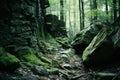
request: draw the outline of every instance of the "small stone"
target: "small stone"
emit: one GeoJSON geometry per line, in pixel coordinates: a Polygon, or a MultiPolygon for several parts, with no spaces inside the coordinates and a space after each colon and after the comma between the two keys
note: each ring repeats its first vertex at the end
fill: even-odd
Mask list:
{"type": "Polygon", "coordinates": [[[73,66],[69,64],[65,64],[67,63],[60,65],[64,68],[69,69],[73,69],[73,66]]]}

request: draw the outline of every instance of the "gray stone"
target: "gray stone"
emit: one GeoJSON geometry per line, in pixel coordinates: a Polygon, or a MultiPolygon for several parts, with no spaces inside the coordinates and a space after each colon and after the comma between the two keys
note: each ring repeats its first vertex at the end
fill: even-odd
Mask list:
{"type": "Polygon", "coordinates": [[[32,69],[33,73],[37,75],[49,76],[49,72],[43,68],[35,65],[32,69]]]}

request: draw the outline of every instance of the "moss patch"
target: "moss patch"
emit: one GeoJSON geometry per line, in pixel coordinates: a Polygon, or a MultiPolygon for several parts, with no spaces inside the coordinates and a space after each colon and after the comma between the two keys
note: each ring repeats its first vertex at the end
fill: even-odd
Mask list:
{"type": "Polygon", "coordinates": [[[4,49],[0,48],[0,70],[6,71],[4,70],[11,71],[12,71],[16,69],[20,66],[19,62],[21,61],[13,55],[9,53],[4,51],[4,49]]]}
{"type": "Polygon", "coordinates": [[[42,61],[49,64],[52,64],[52,60],[48,58],[46,58],[40,51],[38,54],[37,52],[37,57],[42,61]]]}
{"type": "Polygon", "coordinates": [[[4,53],[4,49],[2,48],[0,48],[0,56],[4,53]]]}
{"type": "MultiPolygon", "coordinates": [[[[25,48],[27,49],[23,49],[18,51],[18,55],[17,55],[19,59],[25,63],[30,66],[37,65],[48,66],[49,64],[42,61],[37,57],[35,51],[34,50],[30,48],[25,48]]],[[[46,59],[46,61],[47,61],[47,60],[46,59]]]]}

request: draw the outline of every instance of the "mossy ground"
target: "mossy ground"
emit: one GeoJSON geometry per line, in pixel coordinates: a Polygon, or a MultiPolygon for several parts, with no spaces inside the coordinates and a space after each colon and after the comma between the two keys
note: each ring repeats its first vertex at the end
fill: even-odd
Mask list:
{"type": "Polygon", "coordinates": [[[32,48],[25,48],[27,49],[19,50],[17,54],[19,54],[17,56],[21,61],[30,66],[36,65],[45,66],[50,66],[51,64],[50,60],[49,60],[42,55],[43,54],[39,52],[39,53],[34,51],[32,48]]]}

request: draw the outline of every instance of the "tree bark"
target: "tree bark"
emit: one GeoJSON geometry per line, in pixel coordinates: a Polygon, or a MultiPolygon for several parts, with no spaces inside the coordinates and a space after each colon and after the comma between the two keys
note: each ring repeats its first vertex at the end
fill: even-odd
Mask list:
{"type": "Polygon", "coordinates": [[[84,28],[84,4],[83,0],[79,0],[79,4],[80,16],[80,30],[83,30],[84,28]]]}
{"type": "Polygon", "coordinates": [[[114,21],[117,17],[117,1],[115,0],[113,0],[113,9],[114,21]]]}
{"type": "Polygon", "coordinates": [[[119,15],[120,17],[120,0],[118,0],[118,5],[119,15]]]}
{"type": "MultiPolygon", "coordinates": [[[[107,17],[109,13],[108,12],[108,0],[105,0],[105,4],[106,10],[106,15],[107,17]]],[[[106,22],[108,22],[108,16],[106,19],[106,22]]]]}
{"type": "Polygon", "coordinates": [[[64,21],[64,4],[63,0],[60,0],[60,20],[64,21]]]}
{"type": "Polygon", "coordinates": [[[95,22],[97,19],[97,1],[95,0],[93,0],[93,9],[95,12],[93,19],[95,22]]]}
{"type": "Polygon", "coordinates": [[[82,22],[81,11],[82,13],[81,8],[81,0],[79,0],[79,7],[80,19],[80,31],[82,26],[82,22]]]}

